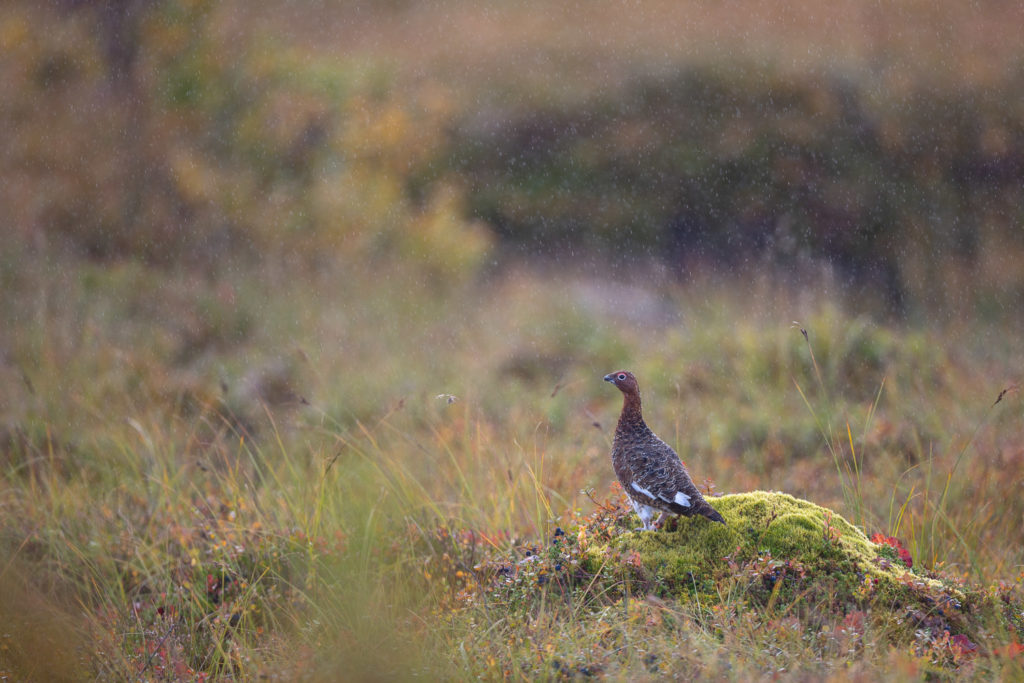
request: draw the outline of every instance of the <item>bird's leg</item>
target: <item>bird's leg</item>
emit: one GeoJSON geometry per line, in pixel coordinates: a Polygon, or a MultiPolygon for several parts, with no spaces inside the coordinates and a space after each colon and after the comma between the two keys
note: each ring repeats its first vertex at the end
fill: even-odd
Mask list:
{"type": "Polygon", "coordinates": [[[661,529],[666,518],[668,513],[666,511],[662,511],[658,518],[653,522],[653,527],[657,529],[661,529]]]}
{"type": "Polygon", "coordinates": [[[639,503],[631,498],[630,501],[632,503],[633,507],[641,521],[643,523],[642,530],[655,530],[655,526],[651,524],[651,520],[654,516],[656,511],[655,508],[639,503]]]}

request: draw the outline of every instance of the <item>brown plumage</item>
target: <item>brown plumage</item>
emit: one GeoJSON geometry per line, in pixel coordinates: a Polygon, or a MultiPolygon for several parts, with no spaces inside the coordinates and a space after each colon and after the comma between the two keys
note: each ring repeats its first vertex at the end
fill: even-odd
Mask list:
{"type": "Polygon", "coordinates": [[[624,395],[623,407],[614,436],[612,455],[612,462],[616,475],[632,503],[646,530],[656,529],[668,513],[687,516],[698,514],[724,524],[723,518],[704,498],[693,483],[684,465],[674,450],[651,431],[642,418],[639,386],[634,375],[626,370],[605,375],[604,380],[614,384],[624,395]],[[650,522],[657,510],[662,513],[654,523],[650,522]]]}

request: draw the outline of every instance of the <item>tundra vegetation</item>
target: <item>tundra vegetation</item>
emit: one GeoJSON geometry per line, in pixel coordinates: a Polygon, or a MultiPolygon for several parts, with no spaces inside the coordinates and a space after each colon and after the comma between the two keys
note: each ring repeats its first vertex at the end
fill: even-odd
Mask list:
{"type": "Polygon", "coordinates": [[[1024,676],[1024,427],[1020,394],[1024,134],[1019,3],[860,3],[592,3],[584,13],[552,2],[215,2],[211,0],[10,1],[0,9],[0,513],[0,675],[26,680],[447,679],[669,678],[1018,679],[1024,676]],[[685,518],[644,533],[614,481],[608,454],[621,399],[600,377],[622,367],[642,378],[647,422],[684,458],[727,525],[685,518]]]}

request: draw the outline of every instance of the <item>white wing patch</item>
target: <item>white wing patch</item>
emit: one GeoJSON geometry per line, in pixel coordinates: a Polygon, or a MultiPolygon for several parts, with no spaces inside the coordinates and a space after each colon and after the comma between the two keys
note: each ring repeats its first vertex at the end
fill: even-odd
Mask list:
{"type": "Polygon", "coordinates": [[[690,507],[690,497],[682,492],[677,492],[675,495],[675,502],[681,506],[686,507],[690,507]]]}
{"type": "Polygon", "coordinates": [[[652,499],[656,498],[650,491],[645,488],[640,486],[635,482],[631,482],[631,487],[638,492],[647,496],[652,499]]]}

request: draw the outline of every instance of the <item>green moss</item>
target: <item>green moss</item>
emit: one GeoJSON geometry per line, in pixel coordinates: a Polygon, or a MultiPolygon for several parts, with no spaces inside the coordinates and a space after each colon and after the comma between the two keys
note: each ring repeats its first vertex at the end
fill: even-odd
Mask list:
{"type": "Polygon", "coordinates": [[[630,557],[646,573],[651,585],[661,592],[681,597],[693,592],[714,592],[722,579],[742,575],[751,577],[754,588],[772,590],[777,579],[784,578],[788,593],[812,588],[815,593],[827,594],[833,606],[867,602],[878,595],[909,605],[934,599],[925,594],[943,594],[960,601],[964,597],[957,587],[912,573],[883,548],[871,542],[863,532],[836,513],[815,504],[782,493],[758,491],[719,497],[712,502],[727,524],[714,524],[703,518],[679,518],[674,528],[654,532],[632,531],[615,536],[608,544],[588,549],[594,559],[614,554],[630,557]]]}
{"type": "Polygon", "coordinates": [[[703,518],[680,518],[674,529],[655,532],[631,532],[619,536],[611,543],[617,550],[638,553],[644,566],[669,581],[726,567],[729,561],[743,561],[771,553],[772,557],[801,562],[808,569],[842,564],[875,574],[890,574],[895,578],[899,569],[879,569],[877,548],[863,533],[841,517],[822,507],[786,494],[757,491],[723,496],[713,500],[714,507],[725,517],[726,525],[714,524],[703,518]]]}
{"type": "MultiPolygon", "coordinates": [[[[698,598],[701,605],[741,605],[743,610],[782,610],[818,624],[823,615],[866,611],[890,626],[885,635],[894,645],[927,644],[958,634],[968,638],[961,643],[983,642],[993,632],[1005,633],[1014,630],[1012,600],[996,601],[983,590],[937,574],[909,570],[889,545],[875,545],[861,530],[828,509],[783,493],[757,491],[718,497],[711,502],[726,520],[724,526],[701,518],[679,518],[670,528],[652,532],[634,530],[606,533],[606,543],[585,544],[583,566],[586,572],[603,574],[613,588],[627,578],[631,593],[653,593],[686,603],[698,598]]],[[[636,518],[620,507],[616,527],[635,527],[636,518]]],[[[587,527],[587,534],[608,526],[587,527]]]]}

